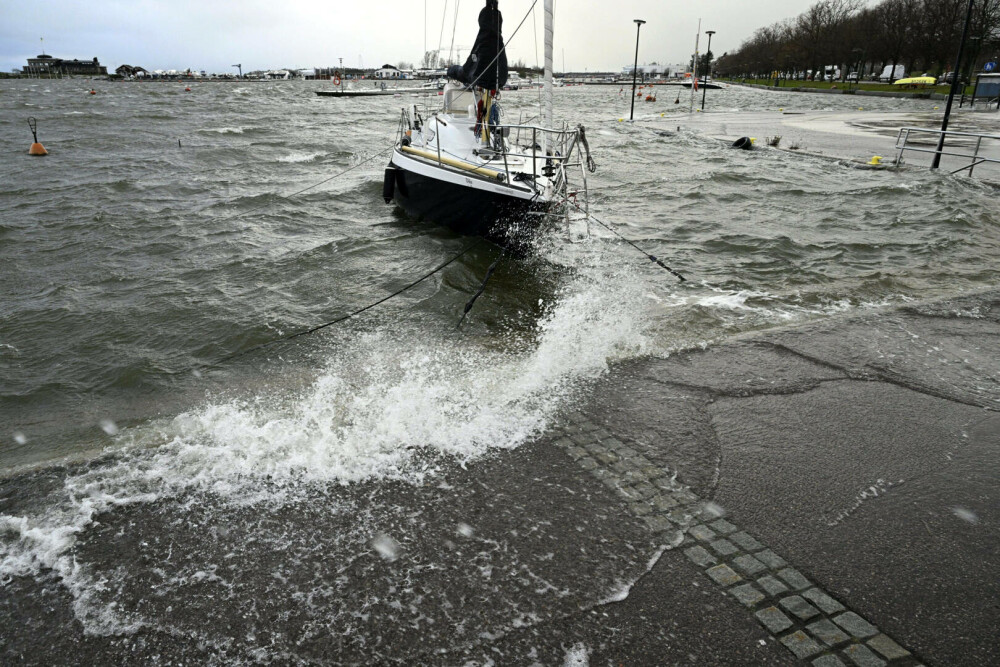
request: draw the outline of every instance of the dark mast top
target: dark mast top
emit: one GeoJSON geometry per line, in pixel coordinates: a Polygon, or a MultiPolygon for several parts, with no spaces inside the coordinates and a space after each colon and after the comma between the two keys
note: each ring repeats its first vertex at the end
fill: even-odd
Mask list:
{"type": "Polygon", "coordinates": [[[479,32],[470,55],[463,66],[454,65],[448,68],[448,77],[456,80],[468,86],[473,85],[490,90],[500,90],[508,81],[508,66],[502,34],[502,16],[497,5],[498,0],[486,0],[486,4],[479,14],[479,32]]]}

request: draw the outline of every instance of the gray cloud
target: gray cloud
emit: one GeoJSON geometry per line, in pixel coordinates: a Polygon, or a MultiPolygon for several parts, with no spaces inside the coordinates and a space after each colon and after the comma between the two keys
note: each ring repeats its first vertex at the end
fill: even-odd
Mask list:
{"type": "MultiPolygon", "coordinates": [[[[424,0],[335,1],[299,0],[280,2],[257,0],[202,2],[191,0],[106,0],[96,3],[77,0],[52,0],[42,3],[18,3],[13,0],[2,0],[4,21],[0,25],[0,66],[5,72],[24,65],[27,58],[41,52],[40,36],[45,38],[45,51],[57,57],[98,58],[112,69],[123,62],[153,69],[187,68],[223,72],[239,61],[245,70],[284,66],[304,67],[336,65],[340,56],[350,66],[419,61],[424,51],[424,0]]],[[[698,17],[703,19],[702,30],[717,30],[712,49],[717,53],[734,48],[757,28],[783,18],[796,15],[811,4],[809,0],[790,0],[673,2],[661,0],[610,2],[603,0],[556,0],[556,69],[562,69],[563,53],[568,70],[616,70],[631,62],[635,37],[634,18],[646,19],[641,38],[640,62],[686,62],[693,50],[698,17]]],[[[509,47],[511,59],[534,64],[542,52],[542,0],[538,0],[534,21],[530,17],[509,47]]],[[[455,43],[466,48],[474,39],[481,0],[461,0],[455,43]]],[[[444,0],[427,0],[427,45],[435,50],[440,40],[444,0]]],[[[508,39],[530,6],[532,0],[500,0],[508,39]]],[[[451,41],[454,0],[449,0],[443,41],[446,51],[451,41]]]]}

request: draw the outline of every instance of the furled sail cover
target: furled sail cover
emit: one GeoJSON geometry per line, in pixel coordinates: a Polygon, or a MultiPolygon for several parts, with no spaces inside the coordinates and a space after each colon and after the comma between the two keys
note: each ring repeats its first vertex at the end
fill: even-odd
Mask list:
{"type": "Polygon", "coordinates": [[[472,85],[491,90],[501,89],[508,81],[508,66],[502,34],[502,16],[497,5],[497,0],[486,0],[486,5],[479,15],[479,32],[470,55],[463,66],[453,65],[448,69],[448,77],[459,81],[467,86],[472,85]]]}

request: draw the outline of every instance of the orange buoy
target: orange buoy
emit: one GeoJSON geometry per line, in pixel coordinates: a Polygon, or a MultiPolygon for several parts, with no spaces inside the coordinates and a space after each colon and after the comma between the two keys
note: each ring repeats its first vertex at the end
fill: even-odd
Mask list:
{"type": "Polygon", "coordinates": [[[92,89],[89,92],[89,94],[94,95],[96,95],[96,90],[92,89]]]}
{"type": "Polygon", "coordinates": [[[190,87],[186,87],[185,90],[185,92],[191,92],[192,89],[190,87]]]}
{"type": "Polygon", "coordinates": [[[34,117],[30,117],[28,120],[29,127],[33,135],[34,142],[29,149],[29,155],[40,156],[48,155],[48,153],[44,146],[38,142],[37,135],[37,122],[34,117]]]}

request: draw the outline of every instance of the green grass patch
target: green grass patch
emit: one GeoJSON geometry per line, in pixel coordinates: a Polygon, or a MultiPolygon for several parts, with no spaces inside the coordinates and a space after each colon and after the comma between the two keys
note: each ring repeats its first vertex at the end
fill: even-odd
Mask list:
{"type": "MultiPolygon", "coordinates": [[[[807,88],[828,90],[832,89],[845,90],[860,90],[880,92],[896,92],[920,94],[935,93],[947,95],[950,89],[949,84],[915,88],[892,85],[893,84],[866,82],[855,83],[796,80],[781,80],[776,87],[785,88],[807,88]]],[[[719,79],[735,83],[746,83],[775,87],[775,79],[754,79],[729,78],[719,79]]],[[[974,86],[966,86],[966,95],[972,95],[974,86]]]]}

